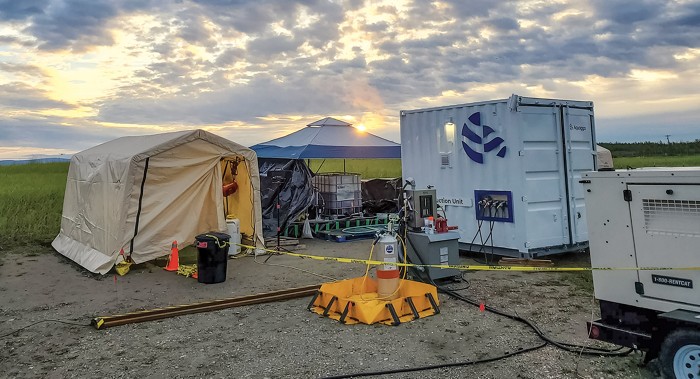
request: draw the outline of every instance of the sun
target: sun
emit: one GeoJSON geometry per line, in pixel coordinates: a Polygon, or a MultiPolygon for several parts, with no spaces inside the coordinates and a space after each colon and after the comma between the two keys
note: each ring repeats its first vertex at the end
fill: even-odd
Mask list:
{"type": "Polygon", "coordinates": [[[356,126],[356,130],[357,128],[358,130],[363,132],[367,130],[367,128],[364,124],[360,124],[356,126]]]}

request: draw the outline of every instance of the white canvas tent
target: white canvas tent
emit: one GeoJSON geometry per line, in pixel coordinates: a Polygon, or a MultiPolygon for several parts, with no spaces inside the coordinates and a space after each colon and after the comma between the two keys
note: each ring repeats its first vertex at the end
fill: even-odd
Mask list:
{"type": "Polygon", "coordinates": [[[598,170],[614,170],[613,159],[612,154],[610,150],[599,145],[596,145],[596,154],[597,164],[598,170]]]}
{"type": "Polygon", "coordinates": [[[195,235],[211,231],[226,231],[222,185],[233,180],[227,164],[239,159],[236,179],[240,188],[226,199],[226,208],[231,216],[239,219],[241,232],[248,242],[260,247],[264,244],[262,233],[258,164],[255,152],[248,148],[202,130],[195,130],[144,136],[124,137],[94,147],[74,155],[69,167],[60,232],[52,244],[56,250],[92,272],[105,274],[113,267],[122,248],[138,264],[170,253],[171,243],[176,239],[182,246],[193,243],[195,235]]]}

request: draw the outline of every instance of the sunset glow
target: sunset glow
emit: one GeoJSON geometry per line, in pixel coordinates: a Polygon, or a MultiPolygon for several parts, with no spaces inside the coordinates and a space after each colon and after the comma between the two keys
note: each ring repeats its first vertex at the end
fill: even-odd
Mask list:
{"type": "Polygon", "coordinates": [[[700,139],[700,37],[700,8],[686,1],[616,3],[608,2],[579,2],[574,0],[476,3],[452,0],[423,2],[409,0],[368,2],[304,1],[243,1],[234,6],[220,0],[117,2],[44,0],[0,3],[0,157],[20,158],[36,154],[72,153],[121,136],[203,128],[247,146],[292,132],[322,117],[336,117],[383,137],[399,142],[399,110],[508,98],[511,94],[594,101],[598,141],[657,141],[666,133],[678,140],[700,139]]]}

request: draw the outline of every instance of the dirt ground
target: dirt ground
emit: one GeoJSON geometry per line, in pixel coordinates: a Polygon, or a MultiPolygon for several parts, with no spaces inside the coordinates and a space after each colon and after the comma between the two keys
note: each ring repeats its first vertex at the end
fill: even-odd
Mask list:
{"type": "MultiPolygon", "coordinates": [[[[110,378],[155,377],[182,378],[186,377],[309,378],[484,359],[541,344],[541,340],[524,325],[440,294],[441,314],[393,327],[380,325],[343,325],[307,311],[308,298],[236,308],[98,330],[88,325],[93,317],[176,304],[182,304],[321,283],[329,280],[286,267],[257,264],[252,257],[229,260],[227,282],[209,285],[165,271],[152,264],[140,265],[123,277],[92,275],[47,247],[37,247],[0,251],[0,337],[0,377],[105,377],[110,378]],[[48,318],[85,325],[75,326],[46,321],[7,336],[11,331],[48,318]]],[[[467,272],[469,286],[460,293],[532,320],[551,336],[561,341],[602,346],[586,338],[585,322],[598,315],[588,275],[566,273],[467,272]]],[[[640,368],[641,354],[620,357],[582,356],[548,347],[489,363],[383,376],[387,378],[447,377],[452,378],[655,378],[659,374],[654,363],[640,368]]],[[[352,278],[365,273],[362,265],[273,256],[268,263],[296,267],[333,278],[352,278]]],[[[304,240],[310,254],[366,258],[371,241],[365,240],[342,243],[304,240]]],[[[558,266],[588,265],[588,256],[582,253],[553,257],[558,266]]],[[[454,283],[453,288],[464,288],[467,283],[454,283]]],[[[468,257],[461,257],[465,263],[474,262],[468,257]]]]}

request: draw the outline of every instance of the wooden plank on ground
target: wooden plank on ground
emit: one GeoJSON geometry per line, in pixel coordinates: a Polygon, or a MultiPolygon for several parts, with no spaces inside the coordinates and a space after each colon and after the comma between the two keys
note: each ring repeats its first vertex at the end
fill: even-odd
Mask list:
{"type": "MultiPolygon", "coordinates": [[[[280,241],[279,245],[282,246],[294,246],[300,243],[298,239],[285,238],[281,238],[280,241]]],[[[277,239],[275,238],[265,239],[265,244],[268,248],[272,247],[277,246],[277,239]]]]}
{"type": "Polygon", "coordinates": [[[306,245],[304,244],[297,244],[299,245],[289,246],[285,246],[284,248],[285,250],[294,251],[302,250],[306,249],[306,245]]]}

